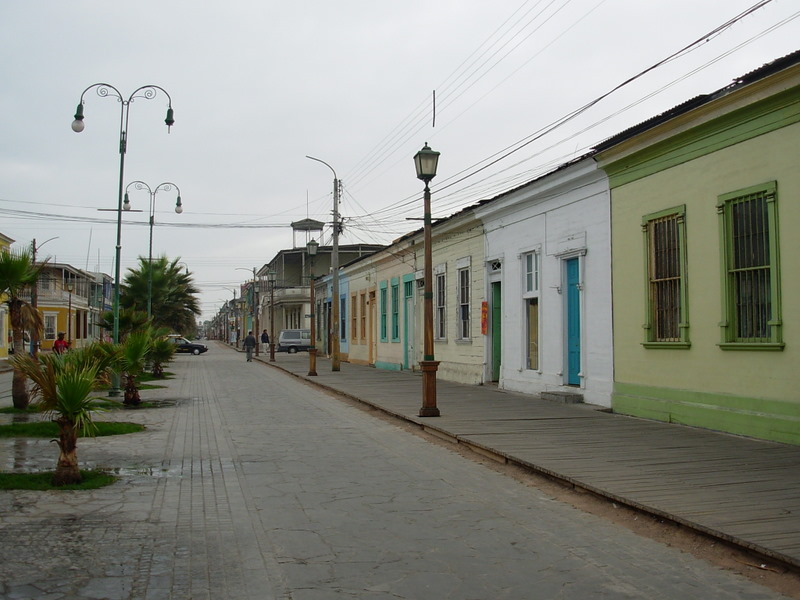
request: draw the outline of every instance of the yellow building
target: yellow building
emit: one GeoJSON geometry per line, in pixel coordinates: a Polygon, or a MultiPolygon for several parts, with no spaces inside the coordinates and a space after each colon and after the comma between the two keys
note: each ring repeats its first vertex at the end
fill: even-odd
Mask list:
{"type": "Polygon", "coordinates": [[[614,357],[614,387],[612,405],[616,412],[800,445],[800,398],[797,393],[797,374],[800,369],[800,256],[796,250],[795,228],[800,224],[800,171],[796,168],[800,143],[800,51],[739,78],[722,90],[694,99],[602,143],[596,159],[609,176],[611,190],[614,357]]]}

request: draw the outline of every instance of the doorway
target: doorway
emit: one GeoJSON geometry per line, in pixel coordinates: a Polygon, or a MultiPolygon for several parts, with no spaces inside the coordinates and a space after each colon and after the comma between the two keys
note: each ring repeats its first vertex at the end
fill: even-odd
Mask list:
{"type": "Polygon", "coordinates": [[[502,362],[502,303],[501,282],[491,282],[491,382],[499,382],[502,362]]]}
{"type": "Polygon", "coordinates": [[[567,385],[580,386],[581,356],[581,324],[580,301],[580,281],[579,258],[565,260],[566,297],[566,358],[567,362],[566,377],[567,385]]]}

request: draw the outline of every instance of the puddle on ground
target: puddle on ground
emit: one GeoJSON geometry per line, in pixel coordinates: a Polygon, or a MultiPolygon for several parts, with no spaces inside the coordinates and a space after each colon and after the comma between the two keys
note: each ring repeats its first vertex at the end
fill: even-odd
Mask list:
{"type": "Polygon", "coordinates": [[[181,467],[174,467],[169,469],[149,467],[123,467],[107,468],[97,466],[98,469],[110,474],[120,476],[138,476],[161,477],[170,477],[181,476],[181,467]]]}

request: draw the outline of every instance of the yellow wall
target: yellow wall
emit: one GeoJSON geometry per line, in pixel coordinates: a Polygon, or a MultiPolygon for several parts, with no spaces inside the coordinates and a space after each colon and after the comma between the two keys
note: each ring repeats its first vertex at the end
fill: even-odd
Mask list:
{"type": "Polygon", "coordinates": [[[784,400],[800,403],[797,393],[797,374],[800,370],[800,264],[796,234],[800,218],[800,170],[796,167],[800,124],[794,124],[614,189],[612,193],[612,214],[615,381],[642,385],[784,400]],[[716,344],[720,341],[721,291],[719,225],[716,207],[718,195],[773,180],[777,181],[782,300],[783,336],[786,345],[784,351],[723,351],[716,344]],[[643,215],[686,204],[687,285],[691,348],[687,350],[673,349],[646,349],[642,346],[645,315],[645,288],[644,241],[641,227],[643,215]]]}

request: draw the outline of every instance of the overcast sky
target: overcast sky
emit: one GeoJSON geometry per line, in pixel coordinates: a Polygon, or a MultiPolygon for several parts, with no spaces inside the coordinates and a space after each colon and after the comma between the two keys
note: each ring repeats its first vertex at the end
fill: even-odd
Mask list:
{"type": "MultiPolygon", "coordinates": [[[[603,139],[701,93],[711,92],[765,63],[798,49],[800,4],[795,0],[773,0],[685,53],[635,80],[559,127],[553,124],[757,5],[757,0],[358,0],[228,0],[221,2],[138,0],[125,3],[102,0],[0,1],[0,232],[22,244],[43,243],[38,255],[114,276],[115,214],[97,210],[117,208],[121,103],[90,90],[85,97],[85,130],[78,135],[69,128],[82,92],[96,82],[114,85],[126,100],[139,86],[157,85],[169,92],[176,118],[170,134],[164,123],[168,97],[138,98],[130,104],[124,182],[175,183],[180,189],[184,213],[174,214],[175,191],[157,193],[153,252],[187,264],[200,290],[203,318],[211,318],[248,274],[294,243],[290,223],[307,217],[331,221],[333,172],[306,154],[328,162],[344,185],[340,210],[346,224],[341,243],[385,243],[418,227],[422,215],[421,182],[416,180],[412,157],[427,142],[442,155],[433,185],[433,216],[440,217],[519,185],[584,152],[603,139]],[[432,97],[436,89],[435,124],[432,97]]],[[[148,193],[131,190],[132,206],[145,212],[125,214],[122,231],[122,273],[148,252],[148,193]]]]}

